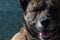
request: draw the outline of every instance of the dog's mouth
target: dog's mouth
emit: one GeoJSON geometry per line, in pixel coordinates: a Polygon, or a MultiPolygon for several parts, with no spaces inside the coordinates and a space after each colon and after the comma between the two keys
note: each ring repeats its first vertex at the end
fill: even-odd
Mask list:
{"type": "Polygon", "coordinates": [[[47,38],[51,37],[53,33],[49,31],[45,31],[43,32],[39,32],[39,38],[47,38]]]}
{"type": "Polygon", "coordinates": [[[53,30],[53,28],[55,26],[53,22],[49,20],[49,21],[44,21],[43,23],[46,24],[44,25],[46,28],[45,30],[38,33],[39,34],[39,38],[50,38],[52,36],[53,33],[52,31],[53,30]],[[47,26],[50,27],[50,26],[53,26],[51,27],[52,30],[49,29],[47,29],[47,26]],[[48,25],[46,26],[46,25],[48,25]]]}

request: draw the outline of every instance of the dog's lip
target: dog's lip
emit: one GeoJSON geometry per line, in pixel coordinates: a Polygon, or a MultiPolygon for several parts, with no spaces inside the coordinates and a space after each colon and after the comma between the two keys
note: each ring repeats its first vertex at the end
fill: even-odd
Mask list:
{"type": "Polygon", "coordinates": [[[52,34],[52,32],[39,32],[39,37],[46,38],[50,37],[52,34]]]}

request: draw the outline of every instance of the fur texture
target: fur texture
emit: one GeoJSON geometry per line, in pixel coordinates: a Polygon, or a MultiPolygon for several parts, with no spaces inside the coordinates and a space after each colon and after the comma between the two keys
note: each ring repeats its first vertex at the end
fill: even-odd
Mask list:
{"type": "Polygon", "coordinates": [[[17,33],[17,34],[15,34],[15,36],[13,36],[11,40],[60,40],[60,33],[59,30],[60,30],[60,1],[59,0],[19,0],[19,2],[21,2],[21,5],[24,11],[23,26],[22,29],[20,30],[20,32],[17,33]],[[38,35],[38,33],[45,31],[46,32],[46,30],[52,31],[53,34],[49,38],[44,38],[42,36],[39,37],[38,35]],[[45,21],[48,20],[48,22],[45,21]],[[49,22],[49,21],[51,21],[49,22]],[[49,24],[49,25],[48,24],[49,24]],[[48,25],[48,26],[47,26],[48,25]],[[46,28],[45,27],[46,27],[46,28]]]}

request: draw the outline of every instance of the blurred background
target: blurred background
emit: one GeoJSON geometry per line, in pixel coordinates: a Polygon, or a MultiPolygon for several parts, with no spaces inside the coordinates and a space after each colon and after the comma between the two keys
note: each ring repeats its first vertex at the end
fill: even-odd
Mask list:
{"type": "Polygon", "coordinates": [[[21,7],[18,1],[19,0],[0,0],[0,40],[10,40],[13,35],[19,31],[20,31],[20,29],[22,26],[22,22],[23,12],[21,7]]]}

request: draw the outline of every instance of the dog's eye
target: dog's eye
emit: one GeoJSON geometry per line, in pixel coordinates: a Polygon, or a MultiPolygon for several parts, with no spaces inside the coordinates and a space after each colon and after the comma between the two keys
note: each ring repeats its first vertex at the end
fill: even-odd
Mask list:
{"type": "Polygon", "coordinates": [[[33,12],[37,12],[35,13],[40,12],[44,10],[45,10],[46,6],[47,5],[43,5],[43,6],[35,8],[33,11],[33,12]]]}
{"type": "Polygon", "coordinates": [[[56,11],[56,7],[54,6],[50,6],[49,11],[51,13],[55,13],[56,11]]]}
{"type": "Polygon", "coordinates": [[[41,10],[38,8],[33,9],[35,10],[31,10],[36,13],[41,10]]]}
{"type": "Polygon", "coordinates": [[[36,13],[38,12],[41,12],[44,8],[37,8],[32,11],[36,13]]]}

